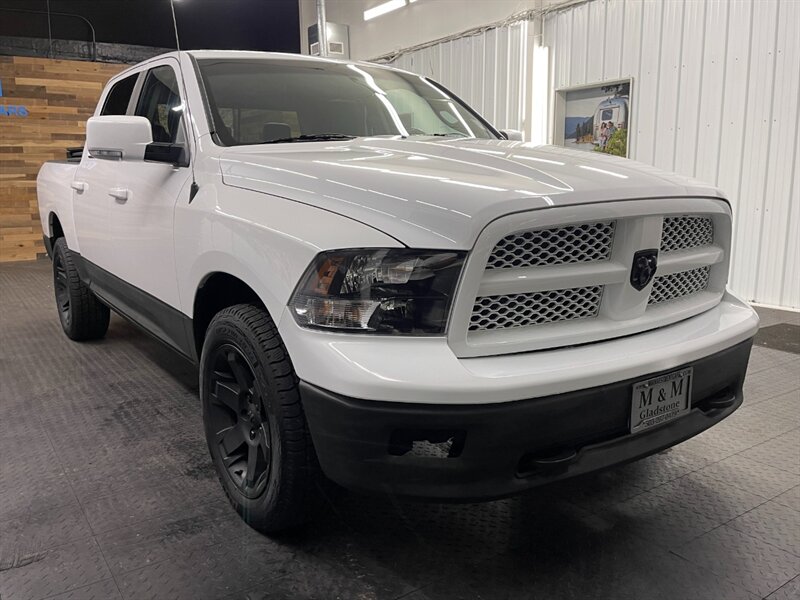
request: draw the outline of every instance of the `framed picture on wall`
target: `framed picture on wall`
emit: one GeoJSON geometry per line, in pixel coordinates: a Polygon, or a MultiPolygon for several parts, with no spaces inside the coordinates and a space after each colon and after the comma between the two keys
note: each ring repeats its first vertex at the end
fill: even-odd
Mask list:
{"type": "Polygon", "coordinates": [[[574,87],[560,89],[556,91],[554,111],[555,116],[554,133],[554,144],[583,151],[600,152],[628,158],[628,146],[632,100],[632,78],[574,87]]]}

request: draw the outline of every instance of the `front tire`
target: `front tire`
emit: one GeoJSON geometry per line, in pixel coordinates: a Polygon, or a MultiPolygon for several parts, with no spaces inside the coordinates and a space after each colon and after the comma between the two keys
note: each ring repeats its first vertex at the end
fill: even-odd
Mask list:
{"type": "Polygon", "coordinates": [[[305,520],[312,489],[315,458],[300,400],[296,375],[273,321],[263,309],[253,305],[241,304],[224,309],[215,316],[208,327],[201,356],[200,375],[200,391],[206,440],[222,486],[232,505],[244,520],[254,528],[266,533],[281,531],[298,525],[305,520]]]}
{"type": "Polygon", "coordinates": [[[82,282],[69,249],[64,238],[57,239],[53,247],[53,271],[56,302],[60,321],[65,334],[74,341],[82,341],[102,338],[108,329],[110,314],[109,308],[98,300],[86,284],[82,282]]]}

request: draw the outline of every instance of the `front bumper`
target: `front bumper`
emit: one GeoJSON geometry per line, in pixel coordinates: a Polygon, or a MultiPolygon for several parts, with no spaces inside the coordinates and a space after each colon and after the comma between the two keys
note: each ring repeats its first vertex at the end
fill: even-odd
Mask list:
{"type": "Polygon", "coordinates": [[[583,345],[522,353],[470,358],[457,358],[444,337],[380,336],[322,332],[300,328],[286,309],[280,321],[279,330],[300,379],[315,386],[345,397],[376,401],[422,404],[481,405],[547,397],[613,384],[623,380],[645,378],[648,374],[675,369],[729,348],[754,336],[758,328],[758,317],[752,308],[729,292],[718,305],[700,314],[671,325],[631,335],[583,345]]]}
{"type": "Polygon", "coordinates": [[[743,403],[742,387],[752,343],[752,338],[709,356],[675,367],[607,385],[527,400],[477,405],[423,404],[407,402],[386,402],[352,399],[301,381],[301,396],[319,459],[325,475],[347,488],[426,499],[449,500],[481,500],[506,496],[546,483],[628,462],[660,451],[700,433],[731,414],[743,403]],[[690,365],[694,369],[691,412],[676,420],[638,434],[628,434],[633,383],[690,365]],[[444,449],[449,446],[425,442],[451,441],[448,454],[417,456],[414,447],[444,449]]]}

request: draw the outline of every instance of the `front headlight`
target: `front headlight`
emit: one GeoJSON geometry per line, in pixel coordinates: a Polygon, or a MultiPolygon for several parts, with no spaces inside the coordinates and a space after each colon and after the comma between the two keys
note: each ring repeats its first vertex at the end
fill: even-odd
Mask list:
{"type": "Polygon", "coordinates": [[[290,302],[290,308],[298,324],[305,327],[331,329],[355,332],[418,335],[444,334],[452,300],[465,258],[465,252],[422,251],[405,249],[362,249],[324,252],[318,255],[306,271],[290,302]]]}

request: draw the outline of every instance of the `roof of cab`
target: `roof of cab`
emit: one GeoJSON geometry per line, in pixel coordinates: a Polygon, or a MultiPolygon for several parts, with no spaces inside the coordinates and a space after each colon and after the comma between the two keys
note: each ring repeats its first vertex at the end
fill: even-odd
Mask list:
{"type": "Polygon", "coordinates": [[[198,59],[233,59],[237,58],[254,59],[292,60],[299,62],[320,62],[324,63],[362,65],[389,69],[413,75],[418,75],[408,71],[384,64],[331,58],[292,53],[231,50],[214,50],[207,49],[203,50],[173,51],[154,56],[131,66],[111,78],[115,82],[127,75],[130,71],[138,69],[150,62],[170,57],[180,60],[180,55],[186,55],[198,59]]]}

